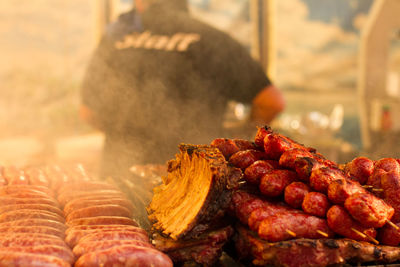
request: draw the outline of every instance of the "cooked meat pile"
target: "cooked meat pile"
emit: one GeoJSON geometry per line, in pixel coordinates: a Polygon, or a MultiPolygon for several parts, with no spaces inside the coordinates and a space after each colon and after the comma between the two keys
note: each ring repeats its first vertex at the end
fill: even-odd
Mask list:
{"type": "Polygon", "coordinates": [[[88,178],[83,169],[72,169],[64,170],[58,167],[20,169],[12,167],[0,168],[0,266],[31,266],[35,267],[52,266],[163,266],[173,267],[173,263],[169,257],[155,248],[151,243],[147,232],[137,224],[133,217],[135,212],[135,208],[130,201],[115,185],[104,181],[96,181],[88,178]]]}
{"type": "MultiPolygon", "coordinates": [[[[358,157],[346,164],[341,165],[329,160],[312,148],[307,147],[273,131],[268,127],[258,128],[254,141],[221,138],[215,140],[208,146],[183,145],[177,159],[169,163],[168,174],[162,186],[155,189],[155,194],[149,207],[150,219],[153,225],[155,246],[170,255],[173,260],[178,263],[189,258],[201,264],[210,265],[216,260],[209,257],[207,261],[201,261],[201,252],[194,249],[188,253],[187,244],[196,244],[199,235],[205,236],[222,225],[221,220],[235,228],[234,243],[241,261],[250,261],[253,265],[296,266],[325,266],[333,264],[354,263],[390,263],[400,259],[400,229],[400,168],[399,159],[385,158],[374,161],[365,157],[358,157]]],[[[215,253],[212,257],[216,258],[221,254],[215,253]]],[[[208,244],[210,248],[215,244],[208,244]]]]}

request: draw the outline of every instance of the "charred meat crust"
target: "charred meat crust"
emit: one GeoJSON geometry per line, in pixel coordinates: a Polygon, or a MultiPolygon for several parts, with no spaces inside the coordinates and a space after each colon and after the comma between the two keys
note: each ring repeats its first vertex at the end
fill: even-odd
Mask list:
{"type": "Polygon", "coordinates": [[[366,242],[360,242],[349,239],[297,239],[286,241],[271,243],[260,239],[252,232],[243,226],[239,224],[236,227],[237,233],[234,237],[237,250],[241,259],[252,259],[254,265],[259,266],[324,266],[349,263],[356,264],[369,263],[382,264],[394,262],[400,260],[400,248],[398,247],[376,245],[366,242]],[[240,252],[245,250],[245,254],[240,252]]]}

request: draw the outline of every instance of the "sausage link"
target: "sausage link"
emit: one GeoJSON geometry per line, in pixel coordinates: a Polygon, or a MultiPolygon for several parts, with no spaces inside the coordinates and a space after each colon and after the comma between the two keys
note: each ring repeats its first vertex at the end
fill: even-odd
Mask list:
{"type": "Polygon", "coordinates": [[[41,204],[12,204],[14,205],[0,206],[0,214],[2,214],[8,211],[19,210],[27,209],[32,210],[37,210],[46,211],[52,213],[57,214],[62,217],[64,214],[62,210],[57,207],[51,206],[53,205],[41,204]]]}
{"type": "Polygon", "coordinates": [[[13,228],[11,227],[26,226],[45,226],[57,229],[63,232],[65,232],[67,228],[67,226],[63,223],[56,221],[52,220],[40,219],[21,219],[17,220],[0,223],[0,227],[8,227],[13,228]]]}
{"type": "Polygon", "coordinates": [[[72,211],[80,209],[85,207],[103,205],[109,205],[107,204],[118,205],[127,208],[132,213],[135,209],[131,201],[125,198],[118,198],[96,199],[82,199],[78,198],[69,202],[65,205],[63,210],[64,210],[65,215],[69,215],[72,211]]]}
{"type": "Polygon", "coordinates": [[[335,180],[342,179],[346,179],[346,176],[344,172],[340,170],[335,168],[325,167],[321,167],[313,170],[310,176],[310,186],[316,191],[323,193],[327,193],[329,185],[335,180]]]}
{"type": "Polygon", "coordinates": [[[5,212],[1,214],[0,215],[0,223],[3,222],[12,221],[22,219],[44,219],[57,221],[63,223],[65,222],[65,219],[57,214],[42,210],[22,209],[21,210],[17,210],[5,212]]]}
{"type": "Polygon", "coordinates": [[[53,245],[41,245],[39,246],[30,246],[8,247],[2,247],[0,248],[0,252],[6,252],[12,254],[10,253],[18,252],[31,253],[37,255],[44,255],[53,256],[61,259],[71,264],[74,263],[75,259],[74,255],[71,250],[71,249],[61,246],[53,245]]]}
{"type": "Polygon", "coordinates": [[[217,138],[211,142],[211,146],[217,148],[224,156],[227,160],[235,153],[239,151],[239,149],[238,147],[232,139],[222,138],[217,138]]]}
{"type": "Polygon", "coordinates": [[[327,212],[327,219],[329,227],[336,233],[345,237],[356,240],[361,241],[371,241],[368,237],[360,235],[352,229],[358,230],[357,231],[374,238],[376,237],[376,231],[374,228],[366,227],[362,226],[359,222],[355,221],[345,209],[341,206],[337,205],[333,205],[327,212]]]}
{"type": "Polygon", "coordinates": [[[131,211],[130,212],[127,208],[117,205],[113,205],[109,204],[107,205],[89,206],[89,207],[78,209],[73,211],[67,215],[66,220],[67,222],[76,219],[89,217],[104,216],[114,216],[132,218],[133,215],[131,211]]]}
{"type": "Polygon", "coordinates": [[[65,242],[65,241],[56,236],[41,234],[27,234],[16,233],[12,234],[0,234],[0,247],[16,247],[27,246],[32,247],[44,245],[54,245],[69,248],[65,242]]]}
{"type": "Polygon", "coordinates": [[[380,198],[384,198],[384,193],[385,192],[381,191],[382,187],[381,181],[383,176],[388,172],[383,169],[375,169],[373,173],[368,179],[366,184],[373,187],[372,188],[372,193],[376,196],[380,198]]]}
{"type": "Polygon", "coordinates": [[[58,195],[57,199],[61,206],[65,206],[68,202],[77,198],[88,196],[94,197],[98,197],[99,199],[111,197],[111,196],[116,197],[124,197],[123,193],[121,191],[115,190],[99,190],[95,191],[91,191],[85,192],[87,191],[81,191],[65,192],[59,195],[58,195]]]}
{"type": "Polygon", "coordinates": [[[42,186],[48,188],[50,191],[50,180],[48,176],[46,175],[44,171],[38,168],[32,168],[25,168],[24,170],[25,174],[29,177],[30,185],[38,186],[42,186]]]}
{"type": "Polygon", "coordinates": [[[301,208],[305,195],[310,192],[310,190],[309,186],[304,183],[300,182],[293,182],[287,186],[284,191],[284,199],[286,203],[290,206],[294,208],[301,208]]]}
{"type": "Polygon", "coordinates": [[[400,222],[400,200],[399,196],[400,192],[400,173],[396,171],[389,171],[391,172],[386,172],[382,175],[381,180],[381,186],[384,191],[383,195],[385,202],[392,206],[395,210],[394,214],[391,219],[392,222],[396,223],[400,222]]]}
{"type": "Polygon", "coordinates": [[[269,173],[266,174],[261,178],[259,188],[261,193],[266,196],[271,197],[276,197],[283,194],[286,187],[297,179],[297,176],[295,172],[287,170],[274,170],[269,173]]]}
{"type": "Polygon", "coordinates": [[[71,247],[73,247],[84,237],[90,234],[97,233],[113,232],[118,231],[125,231],[137,233],[142,234],[145,236],[148,236],[147,232],[143,229],[138,227],[132,228],[134,227],[130,228],[119,226],[121,227],[109,228],[96,229],[86,230],[73,230],[68,233],[65,239],[66,243],[71,247]]]}
{"type": "Polygon", "coordinates": [[[101,241],[83,242],[79,242],[73,249],[73,254],[77,257],[79,257],[87,253],[103,250],[118,246],[125,245],[134,245],[139,247],[143,247],[154,248],[154,247],[151,243],[138,240],[108,240],[106,241],[101,241]]]}
{"type": "Polygon", "coordinates": [[[281,212],[289,212],[298,213],[302,212],[300,210],[296,210],[286,206],[278,204],[272,203],[268,203],[270,204],[263,206],[265,207],[258,208],[252,211],[248,219],[248,225],[250,229],[256,232],[258,232],[259,227],[261,222],[268,217],[281,212]]]}
{"type": "Polygon", "coordinates": [[[17,233],[28,233],[26,234],[37,233],[51,235],[59,237],[63,239],[65,238],[65,233],[62,231],[58,229],[52,227],[42,226],[14,226],[10,228],[11,227],[2,226],[2,224],[0,224],[0,234],[2,233],[6,234],[17,233]]]}
{"type": "Polygon", "coordinates": [[[0,267],[19,266],[42,267],[70,267],[71,264],[57,257],[53,256],[36,254],[23,252],[14,252],[10,253],[6,251],[0,251],[0,267]]]}
{"type": "Polygon", "coordinates": [[[302,213],[282,212],[272,215],[265,219],[260,223],[258,231],[258,235],[262,238],[271,242],[276,242],[296,238],[303,238],[318,239],[324,237],[321,232],[325,233],[329,238],[333,237],[334,233],[329,228],[326,220],[324,219],[302,213]],[[294,237],[292,233],[296,235],[294,237]]]}
{"type": "Polygon", "coordinates": [[[29,180],[22,170],[14,166],[7,166],[3,168],[3,175],[7,181],[7,184],[10,185],[14,185],[23,184],[27,185],[29,184],[29,180]]]}
{"type": "Polygon", "coordinates": [[[144,242],[149,242],[149,236],[140,232],[135,232],[120,230],[120,231],[98,232],[92,233],[87,235],[80,239],[81,242],[86,242],[102,240],[104,241],[107,240],[140,240],[144,242]]]}
{"type": "Polygon", "coordinates": [[[83,188],[86,192],[90,191],[111,190],[119,190],[117,186],[114,185],[107,182],[101,181],[77,181],[79,182],[75,182],[67,184],[62,187],[58,190],[58,195],[71,192],[78,191],[82,191],[83,188]]]}
{"type": "Polygon", "coordinates": [[[275,167],[271,164],[271,160],[258,160],[253,163],[245,169],[244,173],[244,177],[246,181],[250,183],[255,185],[259,185],[261,177],[275,169],[275,167]]]}
{"type": "Polygon", "coordinates": [[[8,205],[23,204],[44,204],[59,208],[59,204],[55,200],[48,198],[43,198],[39,197],[35,198],[17,197],[9,196],[0,196],[0,206],[8,205]]]}
{"type": "Polygon", "coordinates": [[[162,267],[173,267],[173,263],[169,257],[165,254],[155,249],[142,247],[133,245],[121,245],[104,250],[92,252],[85,254],[78,259],[75,264],[75,267],[90,267],[105,266],[103,267],[112,266],[134,266],[149,267],[153,266],[162,267]]]}
{"type": "Polygon", "coordinates": [[[44,186],[38,185],[37,185],[15,184],[13,185],[9,185],[1,187],[0,188],[0,193],[1,195],[5,195],[14,193],[19,192],[30,192],[37,193],[46,197],[50,196],[52,197],[54,193],[48,188],[44,186]]]}
{"type": "Polygon", "coordinates": [[[382,158],[375,162],[374,167],[374,169],[382,169],[388,172],[391,171],[393,171],[400,172],[400,165],[398,161],[396,159],[392,158],[382,158]]]}
{"type": "MultiPolygon", "coordinates": [[[[391,225],[385,224],[382,228],[378,229],[378,239],[382,245],[396,246],[394,247],[396,247],[400,245],[400,231],[395,228],[391,225]]],[[[400,227],[400,223],[396,223],[396,227],[400,227]]]]}
{"type": "Polygon", "coordinates": [[[77,225],[69,227],[65,232],[66,236],[67,235],[71,232],[78,231],[82,231],[101,230],[106,230],[125,229],[130,229],[133,231],[143,231],[143,233],[146,233],[145,230],[139,227],[130,225],[114,224],[110,224],[108,225],[77,225]]]}
{"type": "Polygon", "coordinates": [[[229,162],[235,166],[243,170],[244,170],[256,161],[266,158],[264,152],[252,149],[248,150],[238,151],[229,158],[229,162]]]}
{"type": "Polygon", "coordinates": [[[256,127],[258,128],[255,136],[255,142],[256,146],[264,149],[264,140],[266,136],[273,133],[272,129],[270,127],[266,126],[262,127],[256,127]]]}
{"type": "Polygon", "coordinates": [[[310,214],[319,217],[326,217],[326,214],[330,206],[327,196],[321,193],[317,192],[309,192],[304,198],[302,205],[302,210],[308,214],[310,214]]]}
{"type": "Polygon", "coordinates": [[[367,227],[379,228],[386,224],[387,220],[390,220],[394,213],[394,209],[383,200],[378,198],[371,194],[361,193],[356,193],[347,198],[344,204],[344,206],[351,216],[363,225],[367,227]]]}
{"type": "Polygon", "coordinates": [[[346,199],[350,196],[356,193],[368,193],[368,191],[361,186],[358,182],[346,179],[338,179],[331,182],[328,187],[327,194],[329,199],[332,203],[339,204],[343,205],[346,199]]]}
{"type": "Polygon", "coordinates": [[[280,156],[279,160],[279,164],[281,167],[288,168],[294,170],[295,170],[295,160],[298,158],[309,157],[313,157],[312,153],[307,150],[305,149],[307,148],[292,148],[287,150],[280,156]]]}
{"type": "Polygon", "coordinates": [[[76,219],[66,222],[67,226],[84,225],[99,225],[110,224],[110,225],[114,224],[138,226],[138,225],[136,221],[132,219],[124,217],[110,216],[99,216],[97,217],[88,217],[84,218],[76,219]]]}
{"type": "Polygon", "coordinates": [[[363,185],[367,182],[369,176],[371,176],[374,170],[374,161],[366,157],[356,157],[350,162],[345,165],[345,170],[350,176],[355,178],[359,183],[363,185]]]}

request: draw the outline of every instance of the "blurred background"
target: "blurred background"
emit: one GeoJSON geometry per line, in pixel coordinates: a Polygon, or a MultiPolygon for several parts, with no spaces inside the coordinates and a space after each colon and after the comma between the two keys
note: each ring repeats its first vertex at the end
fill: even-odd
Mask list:
{"type": "MultiPolygon", "coordinates": [[[[396,119],[400,114],[400,22],[397,15],[400,11],[400,1],[394,0],[189,0],[191,12],[200,19],[230,34],[248,48],[253,57],[261,62],[265,70],[283,92],[287,100],[287,108],[273,124],[273,128],[308,146],[315,147],[327,157],[340,163],[346,162],[359,155],[365,155],[373,158],[398,157],[400,121],[396,119]]],[[[98,167],[103,136],[80,120],[78,115],[80,83],[89,58],[106,26],[132,7],[132,0],[37,0],[33,1],[8,0],[0,2],[0,164],[21,166],[26,165],[38,165],[61,162],[81,162],[95,172],[98,167]]],[[[225,127],[234,131],[246,117],[249,108],[239,103],[232,102],[227,110],[225,127]]],[[[251,132],[238,137],[252,139],[251,132]]]]}

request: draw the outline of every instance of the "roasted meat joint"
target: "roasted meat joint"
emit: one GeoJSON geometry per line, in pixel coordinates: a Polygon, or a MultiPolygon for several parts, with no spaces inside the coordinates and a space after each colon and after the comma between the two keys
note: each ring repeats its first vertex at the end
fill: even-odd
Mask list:
{"type": "Polygon", "coordinates": [[[147,209],[151,226],[151,236],[154,247],[169,256],[177,267],[190,262],[199,266],[219,266],[221,255],[226,253],[241,266],[311,266],[370,265],[395,263],[400,261],[400,201],[398,195],[400,191],[400,160],[393,158],[374,160],[360,156],[345,164],[339,164],[326,158],[315,149],[299,143],[266,127],[259,127],[253,140],[219,138],[206,145],[195,145],[181,144],[175,159],[168,161],[168,173],[163,179],[162,184],[154,188],[154,195],[147,209]]]}
{"type": "Polygon", "coordinates": [[[375,160],[360,156],[342,165],[326,158],[315,149],[299,143],[265,126],[258,128],[253,140],[218,138],[207,144],[180,144],[174,159],[169,160],[162,168],[153,166],[152,170],[160,170],[160,176],[140,189],[123,186],[115,179],[100,180],[92,178],[82,167],[72,168],[53,166],[19,168],[8,166],[0,167],[0,266],[29,266],[38,267],[57,266],[148,267],[197,266],[230,266],[234,267],[269,266],[301,267],[316,266],[371,266],[383,264],[396,264],[400,262],[400,160],[395,158],[383,158],[375,160]],[[147,201],[136,201],[145,190],[150,196],[147,201]],[[146,224],[141,216],[144,210],[146,224]]]}

